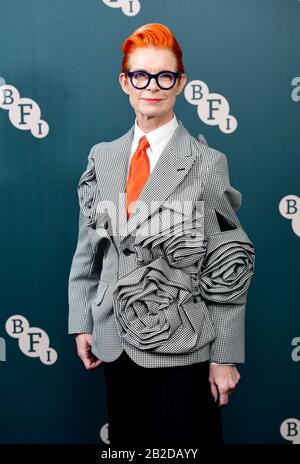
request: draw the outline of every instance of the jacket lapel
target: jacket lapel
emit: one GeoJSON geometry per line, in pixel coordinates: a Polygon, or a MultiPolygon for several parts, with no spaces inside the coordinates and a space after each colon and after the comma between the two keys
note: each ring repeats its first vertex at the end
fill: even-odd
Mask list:
{"type": "MultiPolygon", "coordinates": [[[[127,171],[128,163],[134,132],[134,124],[128,132],[121,137],[104,146],[101,151],[101,156],[96,157],[97,182],[99,187],[101,209],[102,213],[106,208],[109,214],[112,228],[110,232],[118,243],[119,239],[120,225],[126,219],[125,213],[125,190],[127,178],[127,171]]],[[[103,224],[108,216],[104,216],[103,224]]]]}
{"type": "Polygon", "coordinates": [[[115,217],[110,218],[115,227],[113,232],[117,245],[136,229],[138,225],[147,219],[149,215],[153,214],[182,181],[192,167],[196,156],[191,149],[191,136],[179,119],[177,128],[161,154],[154,168],[150,174],[138,199],[144,207],[140,208],[137,204],[127,222],[126,217],[125,191],[126,187],[128,162],[134,133],[134,124],[126,134],[110,143],[109,146],[105,146],[96,164],[97,176],[101,199],[103,203],[102,209],[107,204],[110,217],[115,210],[115,217]]]}
{"type": "MultiPolygon", "coordinates": [[[[173,135],[161,154],[144,187],[138,199],[142,205],[141,209],[137,206],[133,211],[128,221],[121,222],[120,231],[120,241],[124,240],[125,237],[136,229],[138,225],[145,221],[148,217],[156,211],[165,200],[176,188],[188,173],[195,160],[195,156],[191,150],[191,137],[188,131],[184,127],[180,120],[176,129],[173,135]]],[[[125,196],[122,205],[121,217],[124,218],[125,214],[125,196]]],[[[121,192],[125,192],[125,181],[121,192]]]]}

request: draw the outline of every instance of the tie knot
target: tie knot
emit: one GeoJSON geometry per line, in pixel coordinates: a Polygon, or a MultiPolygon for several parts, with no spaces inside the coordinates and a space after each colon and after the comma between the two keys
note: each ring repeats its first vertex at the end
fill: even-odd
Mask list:
{"type": "Polygon", "coordinates": [[[139,147],[137,147],[141,150],[146,150],[150,145],[146,137],[147,136],[142,136],[140,139],[139,143],[139,147]]]}

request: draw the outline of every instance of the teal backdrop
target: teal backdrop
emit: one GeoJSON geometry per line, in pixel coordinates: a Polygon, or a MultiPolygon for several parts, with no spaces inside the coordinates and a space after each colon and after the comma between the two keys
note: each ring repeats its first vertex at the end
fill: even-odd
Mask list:
{"type": "Polygon", "coordinates": [[[177,99],[175,114],[193,135],[203,134],[209,145],[227,155],[231,184],[243,194],[243,203],[238,215],[256,249],[256,270],[248,296],[246,328],[246,365],[240,365],[241,380],[227,407],[223,409],[226,443],[289,443],[299,440],[300,330],[299,288],[300,236],[292,227],[292,219],[299,223],[299,202],[287,218],[279,211],[279,203],[289,195],[300,196],[300,65],[299,54],[300,32],[300,2],[295,0],[140,0],[140,12],[130,15],[99,0],[0,0],[0,84],[15,87],[22,97],[31,99],[39,105],[41,117],[49,125],[49,134],[38,138],[28,130],[21,130],[12,123],[5,108],[0,109],[1,268],[0,319],[1,354],[0,371],[0,443],[101,443],[99,432],[106,422],[106,393],[102,369],[87,372],[77,355],[73,337],[67,334],[68,302],[67,283],[71,260],[76,247],[78,211],[77,182],[86,165],[89,150],[95,143],[116,139],[133,125],[135,115],[118,82],[122,58],[121,45],[124,39],[143,23],[160,22],[172,29],[183,50],[183,59],[188,79],[205,81],[211,91],[225,96],[238,123],[235,131],[227,133],[200,120],[195,107],[186,100],[183,92],[177,99]],[[13,315],[21,315],[34,327],[44,329],[57,356],[56,362],[49,364],[25,354],[7,330],[7,321],[13,315]]]}

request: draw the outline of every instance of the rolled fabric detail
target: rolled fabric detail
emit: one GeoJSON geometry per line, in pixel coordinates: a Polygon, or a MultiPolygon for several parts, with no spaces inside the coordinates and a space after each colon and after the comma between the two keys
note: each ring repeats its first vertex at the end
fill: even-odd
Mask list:
{"type": "Polygon", "coordinates": [[[86,224],[94,229],[96,228],[96,209],[99,199],[99,194],[97,185],[94,160],[90,153],[88,160],[88,164],[86,169],[81,176],[79,180],[78,189],[79,205],[84,217],[86,224]]]}
{"type": "Polygon", "coordinates": [[[214,302],[222,303],[245,304],[247,297],[247,292],[251,278],[254,272],[255,262],[255,253],[253,245],[249,238],[243,229],[239,228],[210,236],[208,240],[206,253],[200,273],[200,292],[204,299],[214,302]]]}
{"type": "MultiPolygon", "coordinates": [[[[138,267],[117,281],[113,300],[114,312],[120,336],[129,344],[134,346],[141,350],[151,350],[157,353],[183,353],[199,349],[201,344],[209,342],[201,337],[203,323],[206,317],[201,306],[201,301],[194,303],[192,299],[190,277],[178,269],[170,267],[165,258],[161,257],[146,265],[138,267]]],[[[211,337],[215,336],[213,331],[211,337]]]]}
{"type": "Polygon", "coordinates": [[[134,245],[138,261],[146,263],[160,257],[165,257],[170,266],[181,269],[188,274],[197,272],[205,253],[206,244],[204,237],[204,225],[203,214],[193,212],[189,217],[180,211],[172,209],[169,207],[164,209],[143,224],[139,229],[134,245]]]}
{"type": "Polygon", "coordinates": [[[153,256],[150,249],[147,247],[145,247],[134,244],[135,252],[136,252],[137,260],[141,263],[147,263],[151,261],[153,256]]]}

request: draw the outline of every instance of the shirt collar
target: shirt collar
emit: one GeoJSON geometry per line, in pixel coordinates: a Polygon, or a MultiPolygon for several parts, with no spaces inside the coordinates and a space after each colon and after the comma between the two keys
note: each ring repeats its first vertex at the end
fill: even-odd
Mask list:
{"type": "Polygon", "coordinates": [[[178,125],[178,121],[174,113],[172,120],[167,123],[145,134],[137,124],[137,118],[135,118],[135,124],[134,133],[133,146],[138,146],[139,141],[142,136],[146,135],[149,144],[152,151],[156,151],[161,149],[168,141],[171,137],[178,125]]]}

